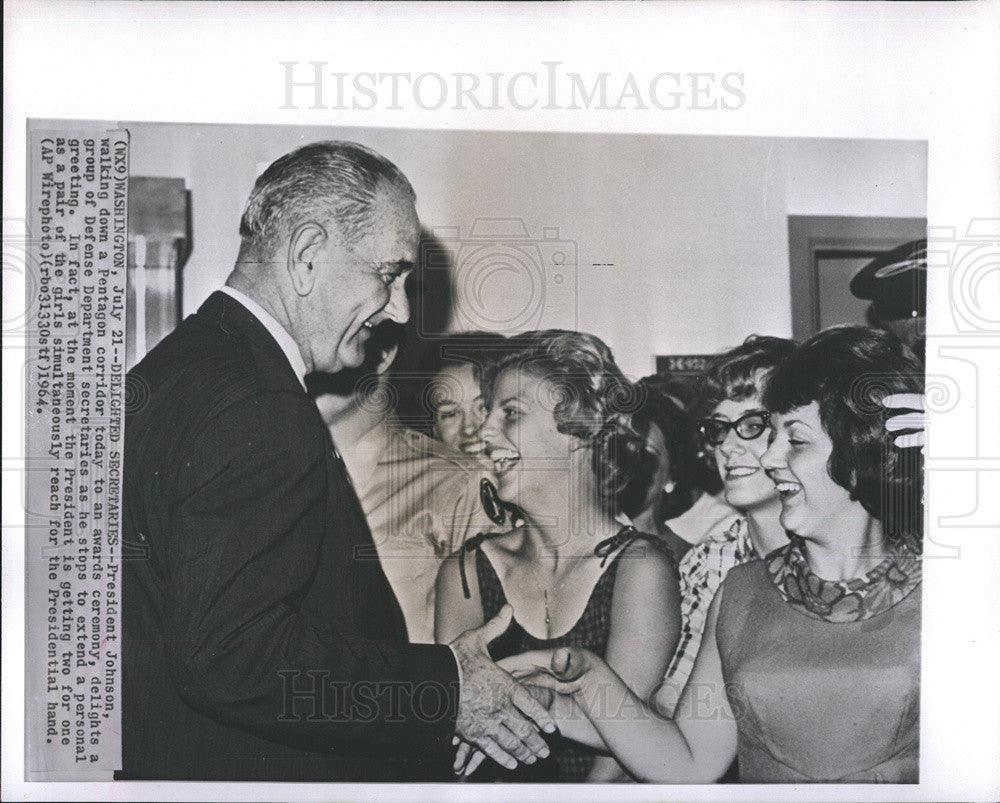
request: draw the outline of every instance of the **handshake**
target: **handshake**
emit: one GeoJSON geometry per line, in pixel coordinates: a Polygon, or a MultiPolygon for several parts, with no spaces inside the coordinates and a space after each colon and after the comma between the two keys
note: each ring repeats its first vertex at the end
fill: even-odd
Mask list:
{"type": "Polygon", "coordinates": [[[571,668],[572,656],[586,655],[583,651],[566,650],[530,652],[493,663],[489,656],[487,645],[508,629],[512,619],[512,608],[506,604],[497,616],[479,628],[465,632],[450,644],[460,665],[461,683],[458,715],[453,743],[458,747],[454,767],[456,773],[470,775],[487,755],[509,771],[515,769],[519,763],[532,764],[549,756],[549,747],[539,731],[552,734],[557,731],[556,723],[548,709],[553,693],[571,694],[579,689],[570,676],[579,674],[579,656],[571,668]]]}

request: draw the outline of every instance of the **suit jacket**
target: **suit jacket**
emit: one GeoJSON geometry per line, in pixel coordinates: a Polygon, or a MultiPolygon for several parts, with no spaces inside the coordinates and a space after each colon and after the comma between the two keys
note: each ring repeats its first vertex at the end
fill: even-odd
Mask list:
{"type": "Polygon", "coordinates": [[[217,291],[129,373],[125,428],[123,526],[123,779],[370,780],[426,777],[423,768],[447,757],[458,709],[458,668],[448,646],[408,645],[403,617],[375,555],[371,535],[345,469],[313,400],[306,394],[278,344],[258,320],[232,297],[217,291]]]}

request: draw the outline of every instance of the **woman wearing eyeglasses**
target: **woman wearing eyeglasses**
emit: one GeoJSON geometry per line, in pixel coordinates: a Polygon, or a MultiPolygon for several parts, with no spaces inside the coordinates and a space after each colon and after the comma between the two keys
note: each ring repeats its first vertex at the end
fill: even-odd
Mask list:
{"type": "Polygon", "coordinates": [[[780,522],[791,534],[790,543],[765,557],[731,569],[711,605],[701,650],[674,719],[657,717],[595,655],[576,648],[534,653],[501,663],[517,676],[570,694],[592,721],[607,747],[635,777],[662,782],[706,782],[716,780],[737,757],[740,781],[761,783],[844,782],[914,783],[918,780],[922,495],[922,452],[893,445],[897,434],[886,429],[890,394],[921,394],[924,370],[914,355],[893,334],[856,326],[823,331],[803,343],[769,378],[763,400],[771,413],[772,441],[759,460],[780,492],[780,522]],[[634,717],[606,716],[616,704],[636,708],[634,717]]]}
{"type": "Polygon", "coordinates": [[[760,458],[766,448],[770,430],[768,413],[762,402],[763,385],[768,374],[795,349],[795,342],[782,338],[752,335],[739,346],[716,356],[709,362],[702,377],[703,395],[711,413],[697,423],[706,445],[713,454],[727,503],[741,512],[741,516],[728,528],[710,535],[686,554],[679,564],[681,595],[681,634],[679,642],[655,701],[663,713],[671,715],[694,665],[710,605],[727,572],[734,566],[765,555],[787,543],[787,536],[779,520],[781,505],[777,491],[761,465],[760,458]]]}

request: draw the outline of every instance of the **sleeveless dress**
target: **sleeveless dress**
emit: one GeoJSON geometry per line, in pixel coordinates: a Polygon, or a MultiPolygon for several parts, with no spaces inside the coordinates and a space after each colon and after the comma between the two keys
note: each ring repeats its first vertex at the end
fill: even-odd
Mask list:
{"type": "MultiPolygon", "coordinates": [[[[580,618],[566,634],[555,638],[541,640],[531,635],[514,619],[507,631],[489,645],[490,656],[494,661],[531,650],[541,650],[569,646],[585,648],[603,657],[606,651],[610,630],[612,600],[617,570],[626,548],[622,548],[607,567],[596,584],[580,618]]],[[[497,779],[508,781],[539,782],[579,782],[585,780],[598,753],[587,747],[557,735],[546,737],[551,749],[550,757],[533,765],[522,766],[512,773],[504,771],[497,779]]],[[[498,574],[481,547],[482,538],[469,545],[475,556],[475,566],[485,620],[493,618],[507,602],[498,574]]],[[[599,544],[594,552],[605,559],[615,550],[641,537],[662,551],[667,549],[657,538],[629,527],[599,544]]],[[[484,777],[477,772],[477,781],[484,777]]]]}
{"type": "Polygon", "coordinates": [[[765,557],[731,569],[724,581],[716,634],[726,688],[738,725],[738,761],[740,782],[870,782],[915,783],[918,779],[921,586],[919,556],[890,556],[864,578],[843,583],[827,582],[805,569],[800,545],[794,542],[765,557]]]}

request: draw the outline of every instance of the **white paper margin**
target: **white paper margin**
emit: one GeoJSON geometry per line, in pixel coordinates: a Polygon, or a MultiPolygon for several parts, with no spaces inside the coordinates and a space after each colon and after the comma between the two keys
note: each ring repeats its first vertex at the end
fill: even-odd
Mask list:
{"type": "MultiPolygon", "coordinates": [[[[928,225],[954,228],[961,238],[971,220],[1000,218],[1000,12],[996,3],[721,3],[498,5],[368,5],[236,3],[21,2],[5,4],[4,219],[25,218],[25,119],[36,118],[258,123],[916,139],[929,141],[928,225]],[[279,61],[324,61],[343,71],[475,72],[536,70],[549,59],[589,73],[743,72],[748,102],[735,112],[516,111],[364,111],[282,110],[283,78],[279,61]]],[[[1000,649],[1000,540],[997,528],[984,527],[962,541],[963,559],[935,561],[925,568],[921,784],[911,787],[575,787],[572,798],[732,800],[988,800],[1000,797],[1000,649]]],[[[3,431],[3,798],[7,800],[356,799],[551,799],[555,790],[513,786],[388,786],[225,784],[24,784],[23,780],[23,509],[19,458],[23,441],[23,373],[16,342],[4,340],[3,431]]],[[[931,521],[948,483],[934,484],[934,444],[966,435],[976,419],[968,398],[954,411],[933,421],[928,457],[931,521]]],[[[980,452],[951,468],[1000,476],[1000,432],[980,432],[980,452]]],[[[950,289],[932,281],[929,306],[935,331],[960,336],[952,318],[950,289]]],[[[997,375],[997,337],[968,335],[967,344],[988,379],[997,375]]],[[[4,326],[24,301],[10,296],[4,282],[4,326]]],[[[929,348],[928,374],[935,374],[936,358],[929,348]]]]}

